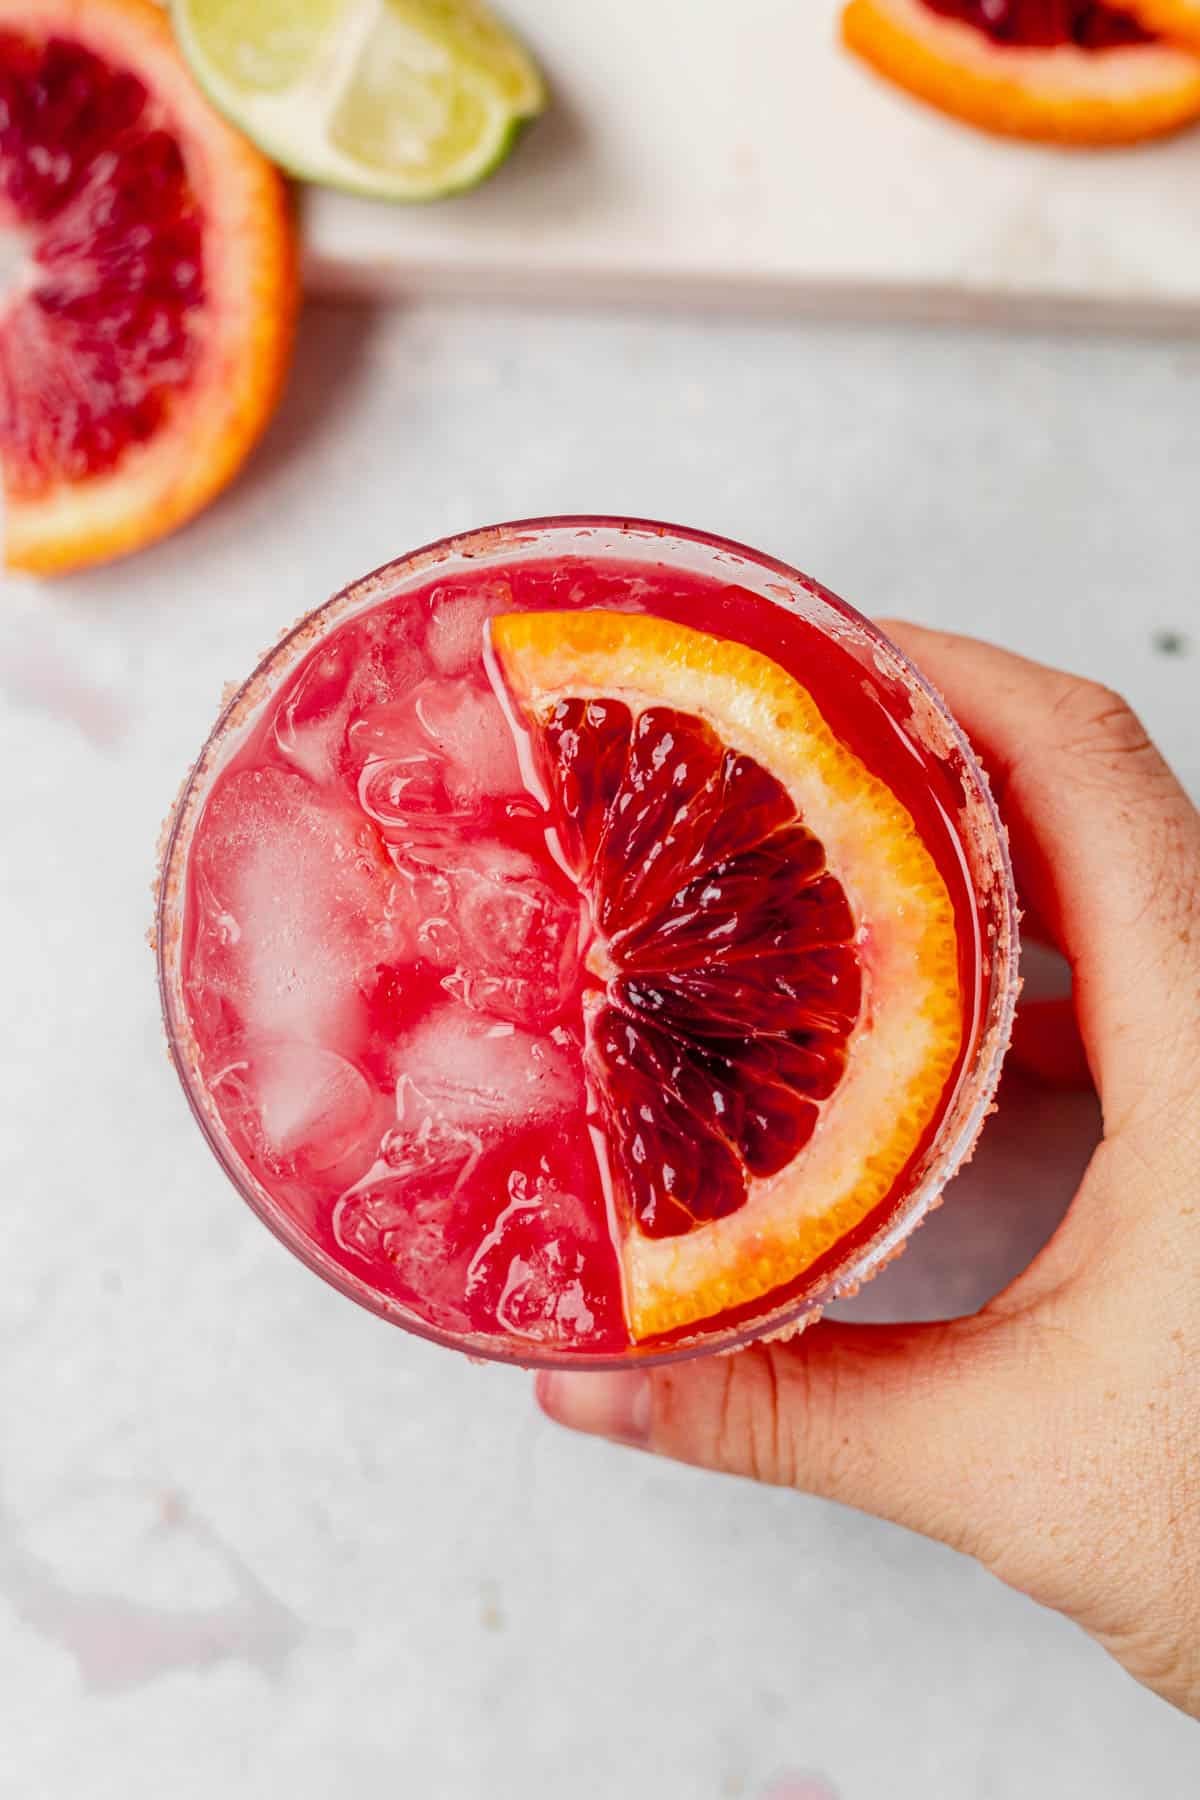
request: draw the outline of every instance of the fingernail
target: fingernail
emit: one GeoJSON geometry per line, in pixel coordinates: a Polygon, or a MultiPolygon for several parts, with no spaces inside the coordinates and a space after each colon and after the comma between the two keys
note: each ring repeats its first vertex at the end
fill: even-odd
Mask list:
{"type": "Polygon", "coordinates": [[[638,1448],[649,1444],[651,1416],[651,1386],[649,1376],[642,1370],[611,1373],[567,1373],[560,1371],[542,1371],[537,1376],[535,1390],[539,1405],[549,1418],[572,1429],[613,1439],[638,1448]]]}

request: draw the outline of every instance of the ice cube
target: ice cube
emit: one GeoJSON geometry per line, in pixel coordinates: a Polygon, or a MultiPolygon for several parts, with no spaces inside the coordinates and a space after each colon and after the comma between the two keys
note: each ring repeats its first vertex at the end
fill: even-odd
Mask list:
{"type": "Polygon", "coordinates": [[[260,1150],[274,1167],[321,1172],[332,1168],[357,1150],[365,1151],[375,1096],[363,1075],[345,1058],[310,1043],[250,1043],[241,1058],[210,1083],[226,1122],[236,1130],[239,1124],[253,1147],[260,1150]]]}
{"type": "Polygon", "coordinates": [[[581,1200],[544,1174],[532,1176],[515,1169],[508,1180],[509,1201],[471,1259],[466,1278],[466,1296],[475,1308],[491,1312],[501,1330],[540,1342],[561,1343],[588,1340],[597,1329],[603,1301],[594,1259],[598,1242],[597,1224],[581,1200]]]}
{"type": "Polygon", "coordinates": [[[388,913],[390,870],[373,830],[360,816],[321,800],[300,775],[270,768],[244,770],[217,788],[206,811],[196,848],[199,911],[194,983],[214,990],[231,1003],[242,1028],[253,1035],[347,1051],[362,1021],[361,983],[377,962],[391,960],[394,932],[388,913]]]}
{"type": "Polygon", "coordinates": [[[412,826],[446,817],[451,810],[439,759],[423,751],[408,757],[370,760],[365,763],[358,778],[358,801],[370,818],[386,828],[412,826]]]}
{"type": "Polygon", "coordinates": [[[452,800],[461,805],[492,796],[525,795],[513,734],[491,689],[464,681],[427,681],[415,693],[416,712],[433,745],[445,759],[447,784],[452,800]]]}
{"type": "Polygon", "coordinates": [[[389,1286],[421,1317],[446,1329],[462,1331],[470,1327],[463,1305],[469,1249],[463,1242],[452,1196],[436,1188],[423,1187],[377,1168],[342,1196],[334,1208],[332,1224],[335,1241],[348,1253],[376,1266],[375,1282],[389,1286]]]}
{"type": "Polygon", "coordinates": [[[443,675],[458,676],[478,667],[481,659],[485,624],[490,615],[511,609],[512,603],[511,584],[504,578],[491,582],[466,586],[447,584],[435,589],[430,598],[431,617],[427,637],[427,650],[433,664],[443,675]]]}
{"type": "Polygon", "coordinates": [[[329,780],[334,773],[350,709],[351,656],[352,648],[349,639],[333,639],[316,655],[281,702],[272,723],[275,742],[282,755],[317,784],[329,780]]]}
{"type": "Polygon", "coordinates": [[[582,1073],[567,1051],[554,1043],[506,1023],[490,1023],[451,1003],[434,1011],[397,1048],[397,1133],[418,1136],[426,1119],[478,1137],[482,1143],[510,1128],[543,1120],[582,1104],[582,1073]]]}
{"type": "Polygon", "coordinates": [[[438,1175],[460,1187],[476,1165],[483,1150],[483,1137],[479,1131],[470,1129],[446,1116],[437,1100],[419,1090],[406,1073],[398,1078],[396,1089],[397,1126],[386,1134],[381,1144],[381,1158],[392,1171],[412,1177],[438,1175]]]}
{"type": "Polygon", "coordinates": [[[395,620],[367,620],[347,625],[321,648],[279,703],[273,726],[274,741],[283,755],[318,785],[332,782],[342,770],[346,756],[346,736],[352,720],[367,709],[386,709],[412,688],[420,674],[422,660],[414,642],[415,623],[399,614],[395,620]]]}
{"type": "Polygon", "coordinates": [[[411,697],[407,700],[369,708],[352,718],[347,729],[347,757],[350,770],[356,777],[359,803],[372,819],[386,827],[399,827],[449,816],[453,812],[445,782],[445,760],[431,741],[411,697]]]}
{"type": "Polygon", "coordinates": [[[350,721],[347,736],[349,760],[357,779],[360,805],[384,826],[435,824],[438,817],[462,819],[478,816],[486,800],[524,794],[514,741],[500,706],[489,689],[467,682],[429,678],[419,684],[404,701],[359,711],[350,721]]]}
{"type": "Polygon", "coordinates": [[[432,754],[429,737],[416,711],[414,693],[406,699],[364,709],[357,714],[348,727],[348,746],[356,764],[392,760],[405,761],[432,754]]]}
{"type": "Polygon", "coordinates": [[[393,852],[397,896],[402,895],[404,916],[416,920],[417,954],[445,973],[443,987],[474,1010],[526,1026],[540,1025],[563,1005],[575,976],[580,924],[578,904],[543,881],[534,860],[515,848],[494,842],[449,846],[433,841],[393,852]]]}
{"type": "Polygon", "coordinates": [[[394,878],[389,894],[389,917],[393,928],[395,956],[402,962],[426,961],[436,968],[451,966],[458,951],[459,937],[452,920],[453,898],[449,877],[436,867],[415,857],[410,846],[405,849],[395,848],[391,851],[394,878]]]}
{"type": "Polygon", "coordinates": [[[574,976],[579,914],[542,881],[462,871],[454,875],[455,921],[459,941],[456,964],[443,985],[475,1010],[529,1025],[542,1022],[562,1006],[574,976]]]}
{"type": "Polygon", "coordinates": [[[334,1238],[341,1248],[368,1261],[383,1256],[383,1234],[407,1223],[416,1195],[401,1181],[387,1178],[386,1171],[373,1170],[339,1198],[333,1210],[332,1225],[334,1238]]]}

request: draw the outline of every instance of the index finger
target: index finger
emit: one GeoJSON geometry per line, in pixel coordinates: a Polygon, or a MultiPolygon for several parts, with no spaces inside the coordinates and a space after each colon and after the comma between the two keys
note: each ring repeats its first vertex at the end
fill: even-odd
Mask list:
{"type": "Polygon", "coordinates": [[[1200,815],[1126,701],[1103,686],[974,640],[889,620],[883,626],[942,692],[988,768],[996,799],[1009,828],[1018,887],[1072,964],[1080,1030],[1110,1131],[1147,1095],[1179,1088],[1179,1048],[1196,1020],[1200,949],[1200,815]]]}

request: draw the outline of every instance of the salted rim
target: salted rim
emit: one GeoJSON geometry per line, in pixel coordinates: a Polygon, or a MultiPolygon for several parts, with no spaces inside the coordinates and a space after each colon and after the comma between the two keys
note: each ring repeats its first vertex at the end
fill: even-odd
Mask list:
{"type": "Polygon", "coordinates": [[[261,1221],[314,1273],[365,1309],[411,1333],[478,1359],[534,1368],[612,1369],[666,1364],[793,1335],[817,1320],[831,1303],[852,1293],[895,1255],[940,1199],[947,1182],[969,1159],[993,1101],[1011,1031],[1019,988],[1019,917],[1006,833],[981,765],[939,693],[888,637],[858,611],[791,565],[715,534],[640,518],[579,514],[527,518],[444,537],[376,568],[288,627],[242,683],[233,688],[182,787],[162,832],[154,933],[160,1001],[168,1049],[193,1115],[227,1176],[261,1221]],[[307,1239],[236,1156],[200,1077],[198,1055],[178,984],[185,867],[193,829],[213,782],[271,696],[312,647],[347,618],[423,585],[431,571],[455,561],[476,569],[517,560],[597,556],[691,568],[688,553],[701,571],[720,576],[734,568],[759,597],[787,608],[843,644],[853,642],[880,677],[901,684],[912,703],[906,731],[939,759],[952,764],[963,788],[966,831],[955,824],[978,908],[991,930],[980,956],[985,986],[974,1048],[966,1058],[936,1136],[909,1177],[908,1191],[879,1228],[826,1270],[819,1284],[738,1325],[681,1335],[670,1342],[600,1356],[441,1330],[411,1315],[399,1302],[375,1290],[307,1239]]]}

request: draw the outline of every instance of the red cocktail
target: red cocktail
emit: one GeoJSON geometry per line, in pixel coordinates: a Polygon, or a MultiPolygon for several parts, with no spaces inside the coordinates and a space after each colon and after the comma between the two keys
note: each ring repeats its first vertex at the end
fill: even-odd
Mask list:
{"type": "Polygon", "coordinates": [[[303,622],[258,669],[220,720],[179,802],[167,849],[160,907],[160,972],[168,1035],[192,1107],[226,1170],[260,1215],[314,1270],[385,1317],[475,1353],[531,1363],[681,1355],[796,1324],[874,1269],[902,1241],[970,1149],[997,1082],[1015,994],[1015,913],[1004,842],[978,764],[936,696],[867,621],[796,573],[729,543],[657,526],[570,518],[497,528],[439,544],[373,574],[303,622]]]}

